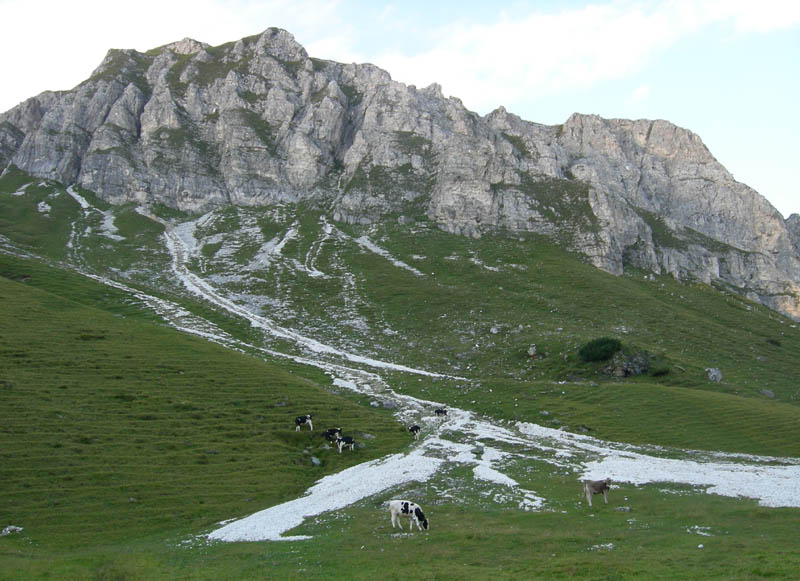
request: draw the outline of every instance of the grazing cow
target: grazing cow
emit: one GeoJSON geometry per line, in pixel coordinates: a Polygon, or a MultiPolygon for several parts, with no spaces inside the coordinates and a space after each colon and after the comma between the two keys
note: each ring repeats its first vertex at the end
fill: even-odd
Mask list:
{"type": "Polygon", "coordinates": [[[341,427],[331,428],[327,429],[324,433],[325,438],[330,441],[334,442],[340,437],[341,433],[341,427]]]}
{"type": "Polygon", "coordinates": [[[414,436],[415,440],[418,440],[420,433],[421,429],[419,425],[415,425],[410,427],[409,426],[409,430],[414,436]]]}
{"type": "Polygon", "coordinates": [[[583,489],[589,506],[592,506],[592,495],[602,493],[604,498],[605,504],[608,504],[608,492],[610,488],[611,481],[609,477],[603,480],[593,481],[583,481],[583,489]]]}
{"type": "Polygon", "coordinates": [[[352,452],[356,443],[352,437],[347,436],[343,438],[338,436],[336,440],[340,455],[343,447],[349,447],[352,452]]]}
{"type": "Polygon", "coordinates": [[[305,424],[308,424],[309,428],[313,431],[313,425],[311,419],[313,414],[307,414],[307,415],[296,417],[295,422],[296,427],[296,431],[300,431],[300,427],[305,424]]]}
{"type": "Polygon", "coordinates": [[[402,530],[402,524],[399,519],[401,515],[409,518],[409,530],[413,530],[413,524],[416,524],[420,531],[429,529],[429,523],[419,505],[413,502],[402,500],[390,500],[389,505],[390,514],[393,528],[397,525],[402,530]]]}
{"type": "Polygon", "coordinates": [[[447,409],[441,408],[435,410],[435,416],[443,418],[447,416],[447,409]]]}

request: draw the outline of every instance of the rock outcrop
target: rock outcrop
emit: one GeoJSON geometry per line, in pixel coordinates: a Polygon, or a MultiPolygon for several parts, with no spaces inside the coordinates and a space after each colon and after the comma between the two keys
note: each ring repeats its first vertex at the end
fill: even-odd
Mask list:
{"type": "Polygon", "coordinates": [[[262,34],[217,47],[186,39],[151,51],[111,50],[89,79],[69,92],[39,94],[0,116],[0,166],[12,164],[29,173],[84,187],[112,203],[161,203],[190,212],[202,212],[225,204],[254,205],[305,201],[323,206],[335,220],[361,224],[401,216],[405,219],[426,217],[448,232],[476,238],[497,229],[545,234],[586,256],[597,267],[618,274],[631,267],[725,286],[796,318],[800,316],[800,215],[785,220],[760,194],[733,179],[693,133],[665,121],[608,119],[575,113],[561,126],[547,126],[523,120],[501,108],[483,117],[466,109],[456,97],[445,98],[438,84],[421,89],[393,81],[388,73],[370,64],[343,64],[310,57],[286,30],[269,29],[262,34]]]}

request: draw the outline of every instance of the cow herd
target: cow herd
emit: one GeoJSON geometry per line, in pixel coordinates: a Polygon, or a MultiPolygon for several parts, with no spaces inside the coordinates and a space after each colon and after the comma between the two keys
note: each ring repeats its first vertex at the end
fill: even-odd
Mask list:
{"type": "MultiPolygon", "coordinates": [[[[409,530],[413,530],[413,524],[421,531],[429,529],[429,522],[419,505],[407,500],[390,500],[388,504],[391,519],[392,527],[398,526],[402,529],[401,517],[409,518],[409,530]]],[[[605,504],[608,504],[608,494],[611,484],[611,480],[607,478],[603,480],[591,481],[581,481],[588,505],[592,507],[592,497],[597,494],[603,494],[605,504]]],[[[340,454],[343,448],[348,448],[353,451],[357,443],[351,436],[342,436],[342,431],[340,427],[326,429],[323,434],[326,439],[336,445],[340,454]]],[[[312,414],[295,417],[295,431],[300,431],[301,426],[308,425],[310,431],[313,431],[312,414]]],[[[409,432],[413,435],[415,440],[419,439],[421,429],[419,425],[413,425],[408,428],[409,432]]],[[[443,419],[447,418],[447,409],[439,408],[433,411],[437,418],[443,419]]]]}
{"type": "MultiPolygon", "coordinates": [[[[326,439],[336,445],[340,454],[343,448],[348,448],[352,451],[356,447],[357,443],[351,436],[342,436],[342,431],[340,427],[326,429],[323,434],[326,439]]],[[[312,423],[313,414],[307,414],[295,417],[295,431],[300,431],[302,426],[309,426],[309,431],[313,431],[313,421],[312,423]]],[[[408,429],[417,441],[421,432],[421,427],[418,425],[412,425],[408,429]]],[[[443,408],[434,409],[435,416],[444,420],[447,416],[447,409],[443,408]]]]}
{"type": "MultiPolygon", "coordinates": [[[[323,432],[324,437],[329,441],[336,445],[340,454],[343,448],[349,448],[352,452],[357,444],[353,437],[348,436],[342,437],[342,431],[340,427],[329,428],[323,432]]],[[[313,431],[312,414],[295,417],[295,430],[300,431],[301,426],[308,425],[309,431],[313,431]]]]}

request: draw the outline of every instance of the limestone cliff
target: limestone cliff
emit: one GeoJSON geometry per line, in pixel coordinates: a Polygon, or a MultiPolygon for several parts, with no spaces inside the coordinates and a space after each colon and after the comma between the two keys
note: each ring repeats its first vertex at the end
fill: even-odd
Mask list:
{"type": "Polygon", "coordinates": [[[800,317],[800,216],[785,220],[760,194],[733,179],[693,133],[664,121],[607,119],[576,114],[559,126],[536,125],[500,108],[484,117],[467,110],[457,98],[445,98],[437,84],[421,89],[393,81],[388,73],[370,64],[343,64],[310,57],[286,30],[269,29],[262,34],[216,47],[187,39],[143,53],[131,50],[112,50],[88,80],[69,92],[39,94],[0,116],[0,166],[12,164],[32,174],[86,187],[110,202],[162,203],[194,213],[227,204],[252,205],[305,201],[322,206],[334,220],[365,223],[386,219],[426,217],[448,232],[477,237],[497,229],[546,234],[584,255],[598,267],[617,274],[630,267],[723,285],[795,317],[800,317]]]}

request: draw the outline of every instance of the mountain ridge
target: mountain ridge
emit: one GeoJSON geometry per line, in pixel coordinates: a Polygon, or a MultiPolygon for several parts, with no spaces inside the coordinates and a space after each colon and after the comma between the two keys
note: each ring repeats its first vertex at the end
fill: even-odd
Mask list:
{"type": "Polygon", "coordinates": [[[784,219],[762,196],[730,175],[694,133],[665,121],[610,119],[575,113],[562,125],[548,126],[526,121],[500,107],[483,117],[469,110],[455,97],[445,98],[437,84],[421,89],[394,81],[389,73],[371,64],[344,64],[310,57],[287,31],[271,28],[260,34],[215,47],[188,38],[145,52],[111,49],[89,79],[71,91],[43,93],[0,115],[0,165],[15,166],[35,176],[81,185],[111,203],[159,203],[190,212],[202,212],[229,204],[249,206],[304,202],[321,206],[337,221],[366,224],[388,219],[429,220],[452,234],[479,237],[499,229],[548,235],[602,269],[617,275],[631,268],[724,286],[796,318],[800,316],[800,215],[784,219]]]}

